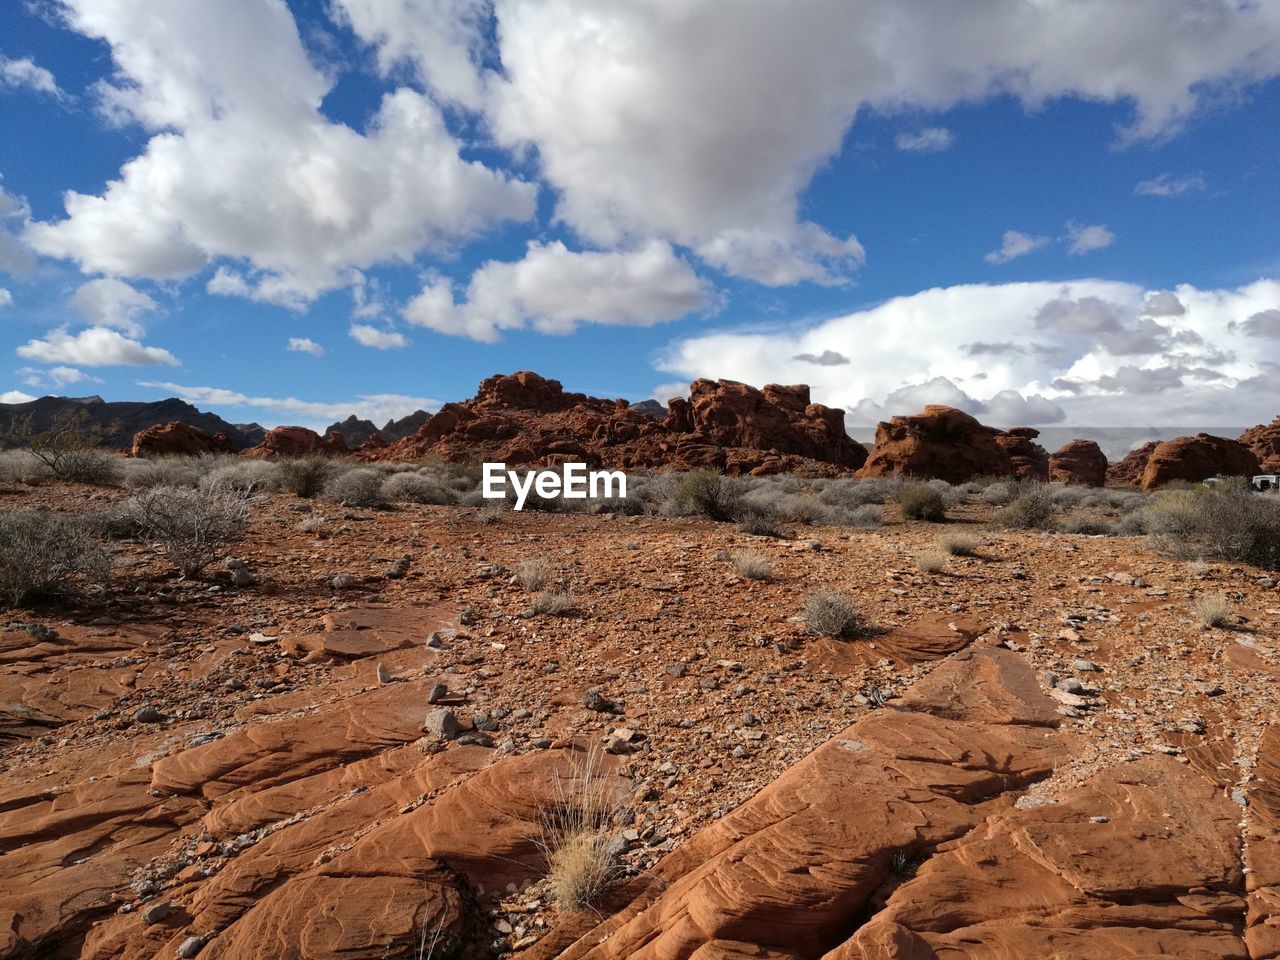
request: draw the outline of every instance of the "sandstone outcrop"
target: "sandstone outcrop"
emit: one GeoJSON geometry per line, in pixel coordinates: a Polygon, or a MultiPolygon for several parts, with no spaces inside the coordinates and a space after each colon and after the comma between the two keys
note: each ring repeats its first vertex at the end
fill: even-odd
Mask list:
{"type": "MultiPolygon", "coordinates": [[[[861,476],[903,476],[942,479],[952,483],[961,483],[980,475],[1014,476],[1016,468],[1001,440],[1001,431],[982,424],[964,411],[941,405],[927,405],[922,414],[911,416],[896,416],[878,425],[875,446],[861,472],[861,476]]],[[[1013,444],[1020,447],[1024,437],[1013,444]]]]}
{"type": "Polygon", "coordinates": [[[299,426],[279,426],[268,430],[262,444],[243,452],[245,456],[267,459],[343,454],[348,452],[347,444],[340,433],[331,432],[323,438],[313,430],[299,426]]]}
{"type": "Polygon", "coordinates": [[[997,441],[1009,457],[1015,476],[1019,479],[1047,482],[1049,478],[1049,456],[1046,450],[1034,442],[1040,431],[1029,427],[1015,427],[998,435],[997,441]]]}
{"type": "Polygon", "coordinates": [[[146,428],[134,434],[129,456],[136,458],[162,456],[196,455],[218,453],[234,453],[236,448],[226,433],[209,434],[197,427],[181,421],[175,421],[146,428]]]}
{"type": "Polygon", "coordinates": [[[1247,430],[1239,437],[1239,443],[1250,449],[1259,461],[1261,471],[1265,473],[1280,473],[1280,416],[1270,424],[1261,424],[1247,430]]]}
{"type": "Polygon", "coordinates": [[[1181,437],[1161,443],[1152,451],[1143,472],[1141,483],[1144,490],[1151,490],[1173,481],[1199,482],[1218,475],[1231,476],[1250,476],[1260,472],[1258,459],[1250,449],[1233,440],[1201,433],[1191,437],[1181,437]]]}
{"type": "Polygon", "coordinates": [[[1107,458],[1097,443],[1089,440],[1076,439],[1065,445],[1049,457],[1049,478],[1051,482],[1098,487],[1104,486],[1107,480],[1108,468],[1107,458]]]}
{"type": "Polygon", "coordinates": [[[1107,482],[1119,485],[1136,486],[1141,484],[1143,475],[1151,455],[1160,444],[1159,441],[1151,441],[1129,451],[1121,460],[1109,465],[1107,469],[1107,482]]]}
{"type": "Polygon", "coordinates": [[[635,410],[624,400],[607,400],[565,391],[559,382],[527,371],[484,379],[475,397],[462,403],[447,403],[412,436],[380,449],[360,451],[368,459],[401,460],[435,456],[449,461],[496,460],[514,464],[553,464],[570,460],[614,468],[638,469],[714,467],[732,474],[781,472],[787,470],[833,474],[858,468],[865,459],[865,450],[845,434],[842,411],[811,402],[808,387],[770,385],[760,389],[731,381],[695,380],[690,397],[671,400],[665,418],[655,419],[648,410],[635,410]]]}

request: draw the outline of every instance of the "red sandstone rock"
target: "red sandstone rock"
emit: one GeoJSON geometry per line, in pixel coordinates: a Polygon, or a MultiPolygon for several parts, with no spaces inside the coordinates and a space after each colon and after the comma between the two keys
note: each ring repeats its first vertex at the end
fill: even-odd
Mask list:
{"type": "Polygon", "coordinates": [[[1270,424],[1262,424],[1245,431],[1239,438],[1239,442],[1253,452],[1259,461],[1262,473],[1280,473],[1280,416],[1270,424]]]}
{"type": "Polygon", "coordinates": [[[964,411],[941,405],[928,405],[921,414],[913,416],[896,416],[878,425],[875,447],[861,472],[861,476],[909,476],[940,479],[959,484],[979,475],[1011,476],[1015,474],[1015,466],[1000,439],[1001,431],[983,425],[964,411]]]}
{"type": "Polygon", "coordinates": [[[1122,485],[1137,486],[1141,484],[1142,477],[1152,453],[1159,445],[1159,441],[1151,441],[1130,451],[1120,461],[1110,464],[1107,470],[1107,482],[1122,485]]]}
{"type": "Polygon", "coordinates": [[[1143,490],[1151,490],[1175,480],[1197,482],[1219,475],[1250,476],[1260,472],[1258,460],[1252,451],[1235,441],[1203,433],[1190,437],[1181,437],[1161,443],[1152,451],[1142,475],[1143,490]]]}
{"type": "Polygon", "coordinates": [[[1065,445],[1049,458],[1049,481],[1062,483],[1098,487],[1104,486],[1107,480],[1108,460],[1096,442],[1088,440],[1076,439],[1065,445]]]}
{"type": "Polygon", "coordinates": [[[264,459],[274,459],[280,457],[300,457],[335,452],[333,448],[313,430],[298,426],[278,426],[268,431],[261,445],[244,451],[244,455],[264,459]]]}
{"type": "Polygon", "coordinates": [[[148,427],[135,434],[129,456],[137,458],[158,456],[197,455],[211,453],[232,453],[235,449],[234,444],[225,433],[219,433],[211,436],[199,428],[179,421],[148,427]]]}
{"type": "Polygon", "coordinates": [[[1049,479],[1049,455],[1044,448],[1033,442],[1039,435],[1039,431],[1029,427],[1016,427],[999,435],[996,440],[1008,455],[1017,478],[1045,482],[1049,479]]]}

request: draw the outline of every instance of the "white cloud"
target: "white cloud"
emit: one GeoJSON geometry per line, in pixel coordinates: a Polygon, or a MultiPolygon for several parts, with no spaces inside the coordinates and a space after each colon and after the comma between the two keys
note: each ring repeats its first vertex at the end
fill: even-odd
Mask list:
{"type": "Polygon", "coordinates": [[[1066,226],[1067,232],[1068,252],[1073,255],[1082,255],[1092,251],[1109,247],[1115,242],[1115,235],[1104,225],[1081,225],[1074,222],[1068,222],[1066,226]]]}
{"type": "Polygon", "coordinates": [[[1143,309],[1144,315],[1152,317],[1172,317],[1185,315],[1186,309],[1176,295],[1168,291],[1156,291],[1147,296],[1143,309]]]}
{"type": "Polygon", "coordinates": [[[380,424],[391,419],[399,419],[420,409],[432,411],[440,406],[439,401],[430,398],[391,394],[362,395],[350,401],[336,402],[305,401],[294,397],[254,396],[223,388],[203,386],[186,386],[170,382],[140,381],[138,386],[163,391],[204,407],[247,407],[295,418],[288,422],[296,423],[318,429],[335,420],[344,419],[351,414],[380,424]]]}
{"type": "Polygon", "coordinates": [[[20,391],[13,390],[0,393],[0,403],[9,404],[20,404],[30,402],[38,398],[34,396],[20,391]]]}
{"type": "Polygon", "coordinates": [[[11,306],[13,303],[13,298],[10,291],[0,286],[0,308],[11,306]]]}
{"type": "Polygon", "coordinates": [[[295,305],[352,280],[352,270],[386,261],[409,261],[423,250],[444,250],[500,221],[532,217],[537,188],[462,158],[437,106],[417,91],[403,87],[385,96],[364,133],[328,120],[318,109],[331,83],[309,60],[285,3],[210,4],[201,0],[170,0],[159,13],[149,0],[66,0],[64,15],[73,29],[109,43],[118,75],[97,87],[101,109],[117,123],[137,123],[157,132],[141,155],[128,162],[99,196],[68,191],[64,221],[29,224],[25,238],[41,254],[76,260],[84,270],[131,277],[183,277],[222,256],[247,261],[258,274],[238,288],[229,280],[213,282],[214,292],[246,293],[264,301],[295,305]]]}
{"type": "Polygon", "coordinates": [[[69,305],[83,316],[91,325],[116,329],[137,339],[143,335],[144,330],[137,318],[159,308],[152,298],[122,281],[112,278],[90,280],[80,286],[69,300],[69,305]]]}
{"type": "Polygon", "coordinates": [[[1169,198],[1181,197],[1190,193],[1204,191],[1206,184],[1202,175],[1196,174],[1177,176],[1167,173],[1163,173],[1152,179],[1137,183],[1134,191],[1136,195],[1169,198]]]}
{"type": "Polygon", "coordinates": [[[10,232],[10,224],[24,225],[30,215],[30,209],[25,199],[8,194],[0,184],[0,272],[15,274],[29,274],[35,266],[35,257],[31,250],[10,232]]]}
{"type": "Polygon", "coordinates": [[[136,366],[163,364],[178,365],[177,359],[166,349],[145,346],[135,339],[131,339],[112,329],[101,327],[90,327],[73,336],[63,327],[52,331],[43,339],[33,339],[16,349],[16,353],[22,357],[48,363],[96,367],[117,365],[136,366]]]}
{"type": "Polygon", "coordinates": [[[530,327],[541,333],[569,334],[581,323],[612,325],[647,326],[672,320],[709,305],[714,293],[666,243],[654,240],[631,251],[609,252],[572,252],[561,242],[529,244],[524,259],[514,262],[486,262],[472,275],[463,301],[457,303],[449,280],[433,280],[403,309],[403,317],[412,324],[485,342],[497,342],[502,331],[530,327]]]}
{"type": "Polygon", "coordinates": [[[85,382],[101,382],[99,378],[93,377],[75,368],[63,366],[54,366],[47,371],[47,375],[51,381],[59,385],[66,385],[85,382]]]}
{"type": "Polygon", "coordinates": [[[60,99],[64,96],[53,75],[50,71],[36,64],[31,58],[11,59],[0,55],[0,87],[29,89],[39,93],[50,95],[60,99]]]}
{"type": "Polygon", "coordinates": [[[1001,248],[985,255],[986,262],[993,264],[1001,264],[1033,252],[1047,245],[1049,241],[1048,237],[1030,235],[1016,230],[1006,230],[1003,236],[1001,248]]]}
{"type": "Polygon", "coordinates": [[[353,323],[349,329],[349,336],[358,343],[367,347],[384,350],[405,348],[408,344],[408,340],[401,333],[382,329],[366,324],[353,323]]]}
{"type": "Polygon", "coordinates": [[[299,352],[306,353],[315,357],[320,357],[325,354],[325,350],[323,346],[308,338],[288,338],[287,349],[292,352],[299,352]]]}
{"type": "Polygon", "coordinates": [[[1203,290],[1183,284],[1168,292],[1183,306],[1183,314],[1155,317],[1145,312],[1152,292],[1131,284],[1085,278],[1079,281],[960,286],[928,290],[819,323],[771,330],[725,330],[683,338],[672,343],[656,365],[662,372],[688,380],[698,377],[729,378],[754,384],[809,382],[816,401],[857,411],[849,422],[871,423],[887,414],[916,413],[925,402],[944,402],[974,410],[996,425],[1058,421],[1094,426],[1134,424],[1251,424],[1275,418],[1274,372],[1280,369],[1280,340],[1250,335],[1249,319],[1280,308],[1280,281],[1261,281],[1237,289],[1203,290]],[[797,358],[828,349],[857,359],[852,365],[821,366],[797,358]]]}
{"type": "Polygon", "coordinates": [[[913,132],[905,132],[898,134],[895,140],[896,145],[899,150],[910,152],[940,152],[949,149],[954,141],[954,135],[948,128],[932,127],[913,132]]]}

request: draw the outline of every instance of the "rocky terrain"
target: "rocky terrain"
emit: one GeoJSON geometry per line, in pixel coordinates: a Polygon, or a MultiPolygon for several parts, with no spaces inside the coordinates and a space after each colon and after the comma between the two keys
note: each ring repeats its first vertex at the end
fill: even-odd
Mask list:
{"type": "MultiPolygon", "coordinates": [[[[1273,957],[1280,955],[1280,743],[1276,730],[1280,603],[1275,574],[1245,564],[1164,560],[1141,538],[993,529],[983,496],[958,499],[944,525],[903,520],[892,503],[875,529],[789,524],[785,537],[761,537],[703,519],[402,504],[378,510],[268,493],[255,504],[247,532],[206,576],[180,580],[146,541],[114,540],[117,575],[104,593],[6,613],[0,651],[0,958],[572,957],[576,958],[1273,957]],[[588,910],[558,907],[544,847],[549,825],[570,796],[599,796],[614,882],[588,910]],[[865,628],[843,639],[810,634],[801,611],[815,588],[840,589],[857,603],[865,628]],[[538,614],[524,563],[544,562],[549,586],[573,598],[567,609],[538,614]],[[974,545],[930,573],[918,557],[954,534],[970,534],[974,545]],[[1211,627],[1195,611],[1205,597],[1222,598],[1228,611],[1211,627]],[[768,565],[766,578],[743,574],[742,554],[768,565]]],[[[50,484],[5,487],[0,507],[109,512],[129,491],[50,484]]],[[[1076,498],[1081,515],[1108,509],[1076,498]]]]}
{"type": "Polygon", "coordinates": [[[6,446],[3,436],[28,420],[36,431],[47,430],[61,413],[73,412],[85,414],[90,422],[104,429],[104,442],[114,449],[129,450],[137,433],[148,428],[179,422],[196,428],[208,435],[224,434],[230,440],[234,449],[243,449],[261,442],[265,431],[257,424],[232,424],[213,414],[201,411],[187,402],[174,398],[151,402],[104,401],[101,397],[70,398],[46,396],[32,401],[16,404],[0,404],[0,448],[6,446]]]}

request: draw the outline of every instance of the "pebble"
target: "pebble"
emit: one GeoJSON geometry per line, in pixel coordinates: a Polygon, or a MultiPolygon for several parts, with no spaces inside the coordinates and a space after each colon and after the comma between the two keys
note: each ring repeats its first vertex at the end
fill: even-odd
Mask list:
{"type": "Polygon", "coordinates": [[[144,925],[151,925],[162,922],[171,915],[173,908],[172,901],[167,900],[151,904],[143,909],[141,913],[141,920],[144,925]]]}
{"type": "Polygon", "coordinates": [[[203,937],[193,935],[186,938],[177,949],[176,956],[182,960],[188,960],[197,956],[202,950],[205,945],[205,941],[203,937]]]}
{"type": "Polygon", "coordinates": [[[163,717],[159,709],[152,705],[148,704],[139,708],[134,715],[134,720],[143,723],[157,723],[162,721],[163,717]]]}
{"type": "Polygon", "coordinates": [[[349,589],[355,587],[357,583],[356,578],[350,574],[343,573],[335,576],[331,581],[331,585],[334,589],[341,590],[349,589]]]}
{"type": "Polygon", "coordinates": [[[446,684],[442,683],[437,683],[431,689],[427,698],[429,704],[435,704],[439,702],[448,695],[448,688],[446,684]]]}
{"type": "Polygon", "coordinates": [[[1101,672],[1101,668],[1096,664],[1090,661],[1081,659],[1076,659],[1072,664],[1071,669],[1080,672],[1101,672]]]}
{"type": "Polygon", "coordinates": [[[453,711],[447,708],[440,708],[428,714],[423,724],[423,728],[428,732],[443,740],[451,740],[457,738],[461,730],[460,725],[453,711]]]}
{"type": "Polygon", "coordinates": [[[241,566],[234,569],[232,575],[232,585],[239,587],[246,587],[256,585],[258,582],[257,577],[245,567],[241,566]]]}

